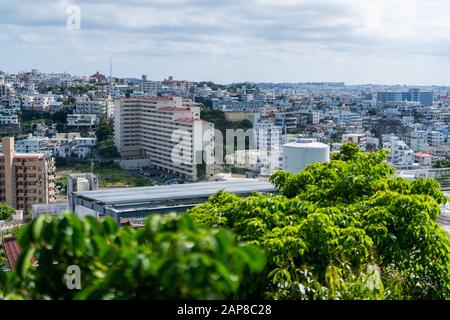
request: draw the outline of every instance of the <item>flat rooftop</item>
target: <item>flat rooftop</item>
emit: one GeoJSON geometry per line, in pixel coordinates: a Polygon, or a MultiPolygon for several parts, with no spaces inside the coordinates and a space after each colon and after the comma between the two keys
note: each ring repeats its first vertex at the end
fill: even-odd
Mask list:
{"type": "Polygon", "coordinates": [[[270,193],[276,191],[275,187],[269,182],[253,179],[232,179],[232,180],[170,185],[147,187],[113,189],[92,191],[74,192],[76,198],[103,205],[118,206],[122,205],[129,206],[137,205],[154,202],[170,201],[180,199],[206,198],[222,190],[232,193],[238,194],[250,194],[254,192],[270,193]]]}
{"type": "MultiPolygon", "coordinates": [[[[39,153],[20,153],[14,152],[14,158],[21,159],[32,159],[41,158],[45,156],[45,154],[39,153]]],[[[1,153],[0,151],[0,157],[4,158],[4,153],[1,153]]]]}

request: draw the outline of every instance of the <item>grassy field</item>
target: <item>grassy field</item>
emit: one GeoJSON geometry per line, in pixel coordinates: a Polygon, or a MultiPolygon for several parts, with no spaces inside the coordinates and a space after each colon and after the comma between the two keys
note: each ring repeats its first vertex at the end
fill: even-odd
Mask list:
{"type": "MultiPolygon", "coordinates": [[[[113,162],[108,162],[104,163],[96,162],[94,165],[94,174],[99,178],[99,187],[129,187],[150,186],[155,185],[153,181],[144,177],[136,175],[128,171],[121,169],[119,165],[113,162]]],[[[64,167],[58,170],[57,175],[59,177],[65,177],[69,174],[74,173],[85,173],[91,171],[90,163],[78,163],[73,167],[64,167]]]]}

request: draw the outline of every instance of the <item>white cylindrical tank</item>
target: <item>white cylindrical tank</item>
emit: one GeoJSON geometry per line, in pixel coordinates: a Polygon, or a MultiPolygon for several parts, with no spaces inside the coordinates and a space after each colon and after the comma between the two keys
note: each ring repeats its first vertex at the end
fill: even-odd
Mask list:
{"type": "Polygon", "coordinates": [[[283,169],[292,173],[297,173],[307,167],[308,165],[319,162],[330,162],[330,148],[328,145],[318,142],[314,139],[299,139],[294,142],[283,145],[283,169]]]}

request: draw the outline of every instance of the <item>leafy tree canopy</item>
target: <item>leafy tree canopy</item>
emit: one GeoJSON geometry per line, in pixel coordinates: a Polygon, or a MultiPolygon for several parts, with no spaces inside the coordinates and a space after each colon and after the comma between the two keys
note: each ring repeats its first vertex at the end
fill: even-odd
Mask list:
{"type": "Polygon", "coordinates": [[[258,194],[245,198],[223,192],[213,195],[209,202],[194,208],[188,213],[197,222],[207,226],[232,229],[239,241],[246,241],[262,248],[266,251],[268,262],[263,273],[246,277],[239,291],[243,298],[304,299],[450,299],[450,236],[435,222],[440,213],[440,205],[447,201],[435,180],[419,179],[412,182],[393,177],[394,170],[385,162],[386,152],[362,153],[355,145],[346,144],[330,163],[316,163],[297,174],[279,171],[270,178],[279,191],[279,195],[268,195],[258,194]]]}
{"type": "Polygon", "coordinates": [[[19,299],[221,299],[232,298],[241,283],[244,271],[259,272],[263,269],[265,263],[263,253],[255,246],[237,243],[230,231],[206,228],[195,225],[189,216],[177,216],[173,214],[165,216],[153,216],[148,219],[144,228],[138,230],[127,227],[119,228],[113,220],[109,218],[101,222],[92,217],[80,219],[71,213],[57,218],[41,216],[24,229],[20,236],[20,244],[23,250],[17,264],[16,271],[8,273],[0,272],[0,298],[19,299]],[[79,266],[81,278],[81,290],[70,290],[67,285],[66,271],[69,266],[79,266]],[[32,265],[32,256],[38,261],[32,265]]]}
{"type": "Polygon", "coordinates": [[[11,218],[15,213],[15,209],[4,203],[0,203],[0,220],[7,220],[11,218]]]}
{"type": "Polygon", "coordinates": [[[433,168],[450,168],[450,159],[446,159],[444,160],[440,160],[436,161],[436,162],[433,166],[433,168]]]}
{"type": "Polygon", "coordinates": [[[99,143],[100,142],[105,141],[105,140],[114,138],[113,137],[113,126],[110,122],[106,121],[102,121],[100,124],[99,128],[96,131],[96,135],[99,143]]]}
{"type": "Polygon", "coordinates": [[[245,120],[233,122],[228,120],[227,119],[224,112],[222,110],[207,108],[201,108],[201,119],[209,122],[214,123],[215,128],[221,131],[225,138],[227,129],[242,129],[244,130],[251,129],[253,126],[252,122],[246,119],[245,120]]]}

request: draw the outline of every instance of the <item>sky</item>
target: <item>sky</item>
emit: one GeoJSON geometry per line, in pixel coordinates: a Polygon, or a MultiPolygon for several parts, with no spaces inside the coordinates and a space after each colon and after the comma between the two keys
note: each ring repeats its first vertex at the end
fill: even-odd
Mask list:
{"type": "Polygon", "coordinates": [[[44,72],[68,72],[79,75],[90,75],[98,71],[108,75],[110,56],[113,62],[113,75],[117,77],[138,77],[146,73],[149,79],[160,80],[170,75],[177,79],[199,81],[208,80],[220,83],[243,82],[284,82],[343,81],[349,84],[377,83],[381,84],[450,85],[450,0],[198,0],[0,0],[0,71],[17,72],[35,68],[44,72]]]}

